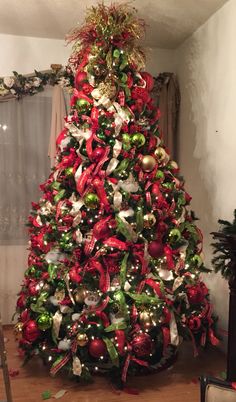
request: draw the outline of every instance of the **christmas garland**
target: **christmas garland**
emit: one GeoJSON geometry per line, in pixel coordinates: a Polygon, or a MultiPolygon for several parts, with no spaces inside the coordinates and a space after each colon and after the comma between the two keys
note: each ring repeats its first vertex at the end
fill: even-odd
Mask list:
{"type": "Polygon", "coordinates": [[[60,85],[64,88],[72,89],[73,85],[74,77],[72,71],[70,67],[66,66],[66,67],[59,70],[52,70],[45,72],[39,72],[35,70],[34,74],[28,76],[20,74],[13,70],[13,76],[8,77],[0,78],[0,97],[21,99],[23,97],[27,95],[31,95],[31,96],[43,91],[47,85],[53,86],[56,85],[60,85]]]}

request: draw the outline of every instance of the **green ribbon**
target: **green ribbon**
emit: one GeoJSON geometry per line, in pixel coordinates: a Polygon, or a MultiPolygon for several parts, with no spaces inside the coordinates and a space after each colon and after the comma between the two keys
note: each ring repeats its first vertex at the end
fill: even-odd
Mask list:
{"type": "Polygon", "coordinates": [[[119,367],[119,357],[116,349],[114,345],[110,339],[105,337],[103,337],[103,341],[105,342],[107,349],[108,352],[112,362],[116,367],[119,367]]]}
{"type": "Polygon", "coordinates": [[[116,216],[117,227],[117,231],[121,233],[128,241],[132,241],[133,239],[133,233],[131,233],[130,228],[130,224],[129,226],[128,222],[124,222],[120,217],[116,216]]]}
{"type": "Polygon", "coordinates": [[[121,310],[125,317],[127,314],[127,308],[126,301],[124,293],[120,290],[119,290],[115,292],[113,296],[113,300],[119,303],[120,307],[121,310]]]}
{"type": "Polygon", "coordinates": [[[59,191],[54,197],[54,202],[56,203],[62,198],[63,198],[64,195],[66,191],[67,190],[63,189],[59,191]]]}
{"type": "Polygon", "coordinates": [[[115,174],[121,173],[122,172],[126,170],[127,170],[127,169],[129,165],[129,160],[127,159],[123,159],[125,160],[122,160],[118,166],[113,172],[115,174]]]}
{"type": "Polygon", "coordinates": [[[109,326],[105,328],[105,332],[111,332],[117,330],[122,330],[127,328],[127,324],[124,322],[117,322],[119,323],[114,323],[109,326]]]}
{"type": "Polygon", "coordinates": [[[57,271],[56,273],[58,267],[57,266],[57,265],[50,263],[48,267],[48,271],[50,279],[55,279],[57,275],[57,271]]]}
{"type": "Polygon", "coordinates": [[[143,228],[143,212],[142,210],[138,210],[136,214],[136,232],[138,233],[142,232],[143,228]]]}
{"type": "Polygon", "coordinates": [[[59,190],[61,185],[61,183],[57,181],[55,181],[51,184],[51,188],[55,190],[59,190]]]}
{"type": "Polygon", "coordinates": [[[125,293],[136,302],[140,304],[157,304],[164,303],[161,301],[157,297],[149,296],[144,293],[139,294],[127,292],[125,293]]]}
{"type": "Polygon", "coordinates": [[[121,261],[120,274],[120,281],[121,287],[123,287],[125,283],[126,278],[127,266],[127,262],[129,255],[129,253],[126,253],[123,258],[122,263],[121,261]]]}

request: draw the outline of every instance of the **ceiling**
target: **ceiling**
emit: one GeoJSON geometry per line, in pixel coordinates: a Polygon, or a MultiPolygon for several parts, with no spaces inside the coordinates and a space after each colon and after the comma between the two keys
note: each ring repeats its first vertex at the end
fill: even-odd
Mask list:
{"type": "MultiPolygon", "coordinates": [[[[78,23],[80,24],[84,18],[86,8],[97,3],[93,0],[5,0],[0,0],[0,33],[38,37],[63,39],[66,33],[78,23]]],[[[148,25],[147,29],[146,38],[144,42],[145,46],[168,48],[175,48],[181,43],[190,35],[228,0],[135,0],[129,3],[138,10],[138,15],[146,20],[148,25]]],[[[105,5],[112,2],[104,0],[105,5]]],[[[127,0],[121,0],[120,3],[125,3],[127,0]]]]}

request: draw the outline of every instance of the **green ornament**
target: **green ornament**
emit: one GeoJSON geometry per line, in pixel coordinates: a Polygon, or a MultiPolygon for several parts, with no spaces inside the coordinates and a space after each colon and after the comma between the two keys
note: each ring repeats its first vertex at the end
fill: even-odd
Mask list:
{"type": "Polygon", "coordinates": [[[131,140],[132,144],[139,148],[140,147],[141,147],[145,144],[146,140],[144,135],[141,133],[136,133],[132,135],[131,140]]]}
{"type": "Polygon", "coordinates": [[[169,238],[170,242],[171,243],[173,244],[178,242],[181,238],[181,231],[180,233],[179,229],[175,228],[176,229],[172,229],[169,234],[169,238]]]}
{"type": "Polygon", "coordinates": [[[97,137],[102,140],[105,140],[106,139],[106,135],[102,132],[101,132],[97,134],[97,137]]]}
{"type": "Polygon", "coordinates": [[[195,266],[200,267],[202,264],[202,259],[199,255],[195,254],[191,259],[191,261],[195,266]]]}
{"type": "Polygon", "coordinates": [[[52,318],[50,314],[48,313],[43,313],[38,317],[37,321],[39,329],[44,331],[50,328],[52,324],[52,318]]]}
{"type": "Polygon", "coordinates": [[[108,141],[108,144],[112,146],[116,145],[115,144],[115,139],[114,138],[110,138],[108,141]]]}
{"type": "Polygon", "coordinates": [[[165,176],[163,171],[159,170],[157,170],[156,174],[155,178],[156,176],[156,179],[160,180],[164,180],[165,176]]]}
{"type": "Polygon", "coordinates": [[[89,106],[90,104],[87,100],[80,98],[82,99],[78,99],[76,103],[76,106],[79,108],[83,107],[82,108],[89,106]]]}
{"type": "Polygon", "coordinates": [[[117,49],[116,48],[113,52],[113,57],[115,58],[119,58],[120,54],[120,51],[117,49]]]}
{"type": "Polygon", "coordinates": [[[93,193],[87,193],[84,198],[84,202],[86,206],[87,207],[91,209],[96,209],[98,207],[99,203],[99,199],[97,195],[93,193]]]}
{"type": "Polygon", "coordinates": [[[128,144],[130,143],[130,139],[131,139],[130,135],[127,133],[123,133],[122,135],[122,139],[123,143],[128,144]]]}
{"type": "Polygon", "coordinates": [[[73,174],[73,167],[68,167],[70,168],[66,168],[65,171],[66,175],[68,176],[72,176],[73,174]]]}

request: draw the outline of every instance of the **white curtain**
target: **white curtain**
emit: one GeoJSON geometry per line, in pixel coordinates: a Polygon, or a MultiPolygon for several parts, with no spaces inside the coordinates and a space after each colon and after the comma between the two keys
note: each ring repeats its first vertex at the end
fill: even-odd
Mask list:
{"type": "Polygon", "coordinates": [[[23,278],[23,273],[27,267],[27,247],[28,237],[25,225],[31,206],[31,201],[37,202],[40,195],[39,184],[45,181],[50,171],[50,162],[48,156],[48,146],[50,133],[52,102],[52,89],[48,88],[43,92],[32,97],[28,96],[19,101],[11,100],[0,103],[0,223],[1,227],[0,234],[0,308],[4,323],[10,323],[15,307],[16,295],[20,288],[20,284],[23,278]]]}

